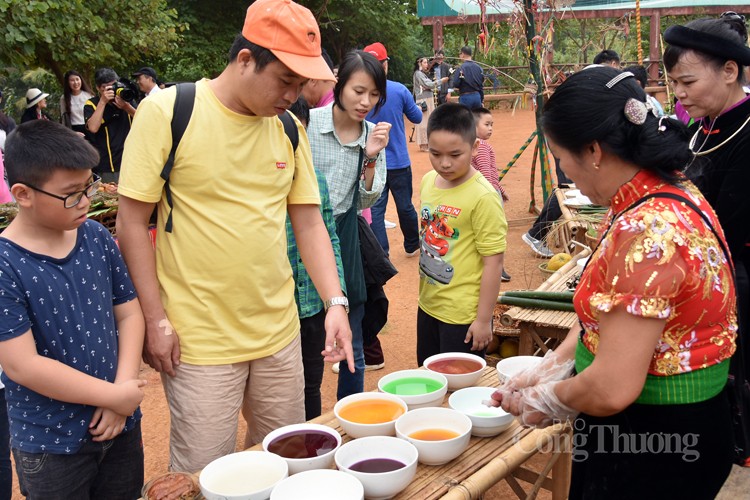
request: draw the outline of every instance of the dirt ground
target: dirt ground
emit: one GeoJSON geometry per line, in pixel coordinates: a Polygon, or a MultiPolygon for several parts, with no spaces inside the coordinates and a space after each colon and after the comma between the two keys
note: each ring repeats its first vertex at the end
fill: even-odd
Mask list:
{"type": "MultiPolygon", "coordinates": [[[[389,372],[416,367],[416,321],[418,286],[418,260],[406,258],[403,249],[403,238],[399,228],[388,230],[391,248],[391,260],[400,272],[385,286],[390,305],[388,323],[380,335],[386,361],[384,370],[365,373],[365,390],[375,390],[379,378],[389,372]]],[[[511,282],[502,284],[501,290],[536,288],[546,277],[537,267],[540,262],[521,240],[521,236],[531,225],[535,217],[528,212],[530,199],[529,182],[533,150],[530,146],[502,181],[511,199],[504,205],[509,223],[508,244],[505,259],[505,269],[512,277],[511,282]]],[[[159,375],[144,363],[141,376],[147,379],[146,396],[142,404],[146,480],[168,471],[169,415],[159,375]]],[[[534,113],[530,109],[494,110],[494,132],[490,141],[495,150],[498,163],[501,168],[515,155],[534,129],[534,113]]],[[[419,152],[415,142],[408,143],[414,175],[414,205],[418,205],[420,180],[431,168],[427,154],[419,152]]],[[[336,401],[336,377],[327,365],[322,388],[323,411],[330,411],[336,401]]],[[[483,497],[487,500],[517,497],[504,481],[493,488],[483,497]]],[[[544,457],[534,457],[526,464],[530,467],[540,471],[544,457]]],[[[391,199],[387,211],[386,219],[397,222],[395,207],[391,199]]],[[[238,451],[244,438],[245,425],[239,422],[238,451]]],[[[14,499],[21,498],[15,477],[14,499]]],[[[551,495],[543,491],[538,498],[547,500],[551,495]]],[[[536,202],[541,204],[541,193],[537,186],[536,202]]],[[[407,122],[407,134],[411,133],[411,125],[407,122]]],[[[528,491],[530,486],[522,482],[528,491]]],[[[740,498],[732,495],[725,498],[740,498]]]]}

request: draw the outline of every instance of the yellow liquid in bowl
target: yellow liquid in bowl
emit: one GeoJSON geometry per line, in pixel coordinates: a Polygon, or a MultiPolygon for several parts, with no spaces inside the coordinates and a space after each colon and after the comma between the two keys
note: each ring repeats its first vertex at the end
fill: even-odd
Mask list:
{"type": "Polygon", "coordinates": [[[339,410],[339,416],[346,421],[362,424],[376,424],[390,422],[395,420],[404,413],[404,409],[398,404],[391,401],[376,399],[368,400],[366,399],[353,402],[345,406],[339,410]]]}
{"type": "Polygon", "coordinates": [[[411,438],[424,441],[437,441],[453,439],[459,436],[459,433],[445,429],[433,428],[435,429],[425,429],[414,432],[408,435],[411,438]]]}

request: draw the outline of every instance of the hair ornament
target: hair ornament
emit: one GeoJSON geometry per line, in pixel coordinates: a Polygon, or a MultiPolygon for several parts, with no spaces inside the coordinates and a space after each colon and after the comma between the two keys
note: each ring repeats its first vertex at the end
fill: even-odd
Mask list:
{"type": "Polygon", "coordinates": [[[665,115],[666,116],[662,116],[659,118],[658,127],[657,129],[659,133],[661,133],[665,132],[667,128],[666,125],[665,121],[668,117],[665,115]]]}
{"type": "Polygon", "coordinates": [[[649,112],[654,112],[653,107],[648,103],[640,101],[634,98],[629,98],[626,102],[624,108],[624,113],[628,121],[636,125],[643,125],[645,122],[649,112]]]}
{"type": "Polygon", "coordinates": [[[634,77],[634,73],[627,71],[625,71],[620,73],[614,77],[607,83],[606,82],[605,86],[610,89],[613,88],[616,84],[625,79],[630,77],[634,77]]]}

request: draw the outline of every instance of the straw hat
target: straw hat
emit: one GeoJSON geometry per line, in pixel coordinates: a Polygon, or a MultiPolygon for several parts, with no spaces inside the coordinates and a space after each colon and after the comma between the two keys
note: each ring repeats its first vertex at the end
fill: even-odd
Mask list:
{"type": "Polygon", "coordinates": [[[49,94],[45,93],[40,90],[36,88],[32,88],[27,91],[26,96],[26,109],[31,108],[41,101],[49,96],[49,94]]]}

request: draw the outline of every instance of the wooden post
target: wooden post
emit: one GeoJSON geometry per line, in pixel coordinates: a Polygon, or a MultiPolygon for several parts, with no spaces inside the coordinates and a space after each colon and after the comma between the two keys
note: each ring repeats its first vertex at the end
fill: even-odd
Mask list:
{"type": "Polygon", "coordinates": [[[649,67],[647,68],[649,76],[649,80],[654,81],[658,81],[659,78],[658,73],[661,59],[660,34],[660,21],[661,15],[658,10],[650,17],[650,36],[649,67]]]}
{"type": "Polygon", "coordinates": [[[443,49],[444,45],[443,23],[441,19],[437,19],[432,25],[433,45],[433,53],[439,49],[443,49]]]}

